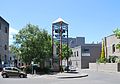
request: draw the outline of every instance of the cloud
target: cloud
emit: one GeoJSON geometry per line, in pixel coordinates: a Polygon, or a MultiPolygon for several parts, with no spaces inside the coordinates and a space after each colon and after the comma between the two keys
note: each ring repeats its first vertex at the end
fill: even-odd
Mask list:
{"type": "Polygon", "coordinates": [[[17,34],[18,32],[19,31],[11,27],[9,29],[9,44],[12,44],[13,40],[13,35],[17,34]]]}

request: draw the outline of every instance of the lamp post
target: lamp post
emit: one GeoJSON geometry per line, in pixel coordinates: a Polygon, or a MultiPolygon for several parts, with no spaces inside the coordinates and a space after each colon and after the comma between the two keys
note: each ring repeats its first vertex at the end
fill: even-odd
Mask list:
{"type": "Polygon", "coordinates": [[[31,62],[32,68],[32,75],[33,73],[33,66],[34,62],[33,61],[31,62]]]}

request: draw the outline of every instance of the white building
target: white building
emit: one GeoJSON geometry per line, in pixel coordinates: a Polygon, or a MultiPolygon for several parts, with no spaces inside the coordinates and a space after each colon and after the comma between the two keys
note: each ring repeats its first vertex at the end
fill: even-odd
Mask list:
{"type": "Polygon", "coordinates": [[[110,56],[118,56],[120,59],[120,50],[115,47],[117,46],[115,45],[120,44],[120,39],[118,38],[113,34],[111,35],[110,35],[104,38],[104,43],[105,41],[104,45],[105,43],[105,54],[108,59],[109,57],[110,56]]]}

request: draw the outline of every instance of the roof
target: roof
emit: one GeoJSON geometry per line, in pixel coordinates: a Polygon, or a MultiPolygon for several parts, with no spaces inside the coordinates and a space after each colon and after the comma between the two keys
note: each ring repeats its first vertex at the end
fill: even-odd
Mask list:
{"type": "Polygon", "coordinates": [[[4,19],[0,16],[0,19],[7,23],[9,26],[9,23],[4,19]]]}
{"type": "Polygon", "coordinates": [[[105,37],[110,37],[115,35],[116,34],[112,34],[105,37]]]}
{"type": "Polygon", "coordinates": [[[69,24],[61,18],[59,18],[51,23],[55,24],[53,23],[63,22],[67,24],[69,24]]]}

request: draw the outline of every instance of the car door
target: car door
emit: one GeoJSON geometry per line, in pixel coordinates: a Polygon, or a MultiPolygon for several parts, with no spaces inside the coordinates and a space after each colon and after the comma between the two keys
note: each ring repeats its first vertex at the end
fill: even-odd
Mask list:
{"type": "Polygon", "coordinates": [[[14,68],[12,70],[12,76],[18,76],[19,74],[19,73],[18,69],[14,68]]]}
{"type": "Polygon", "coordinates": [[[8,76],[11,76],[12,74],[11,70],[12,72],[12,68],[8,67],[10,68],[5,68],[5,72],[6,72],[8,76]]]}

